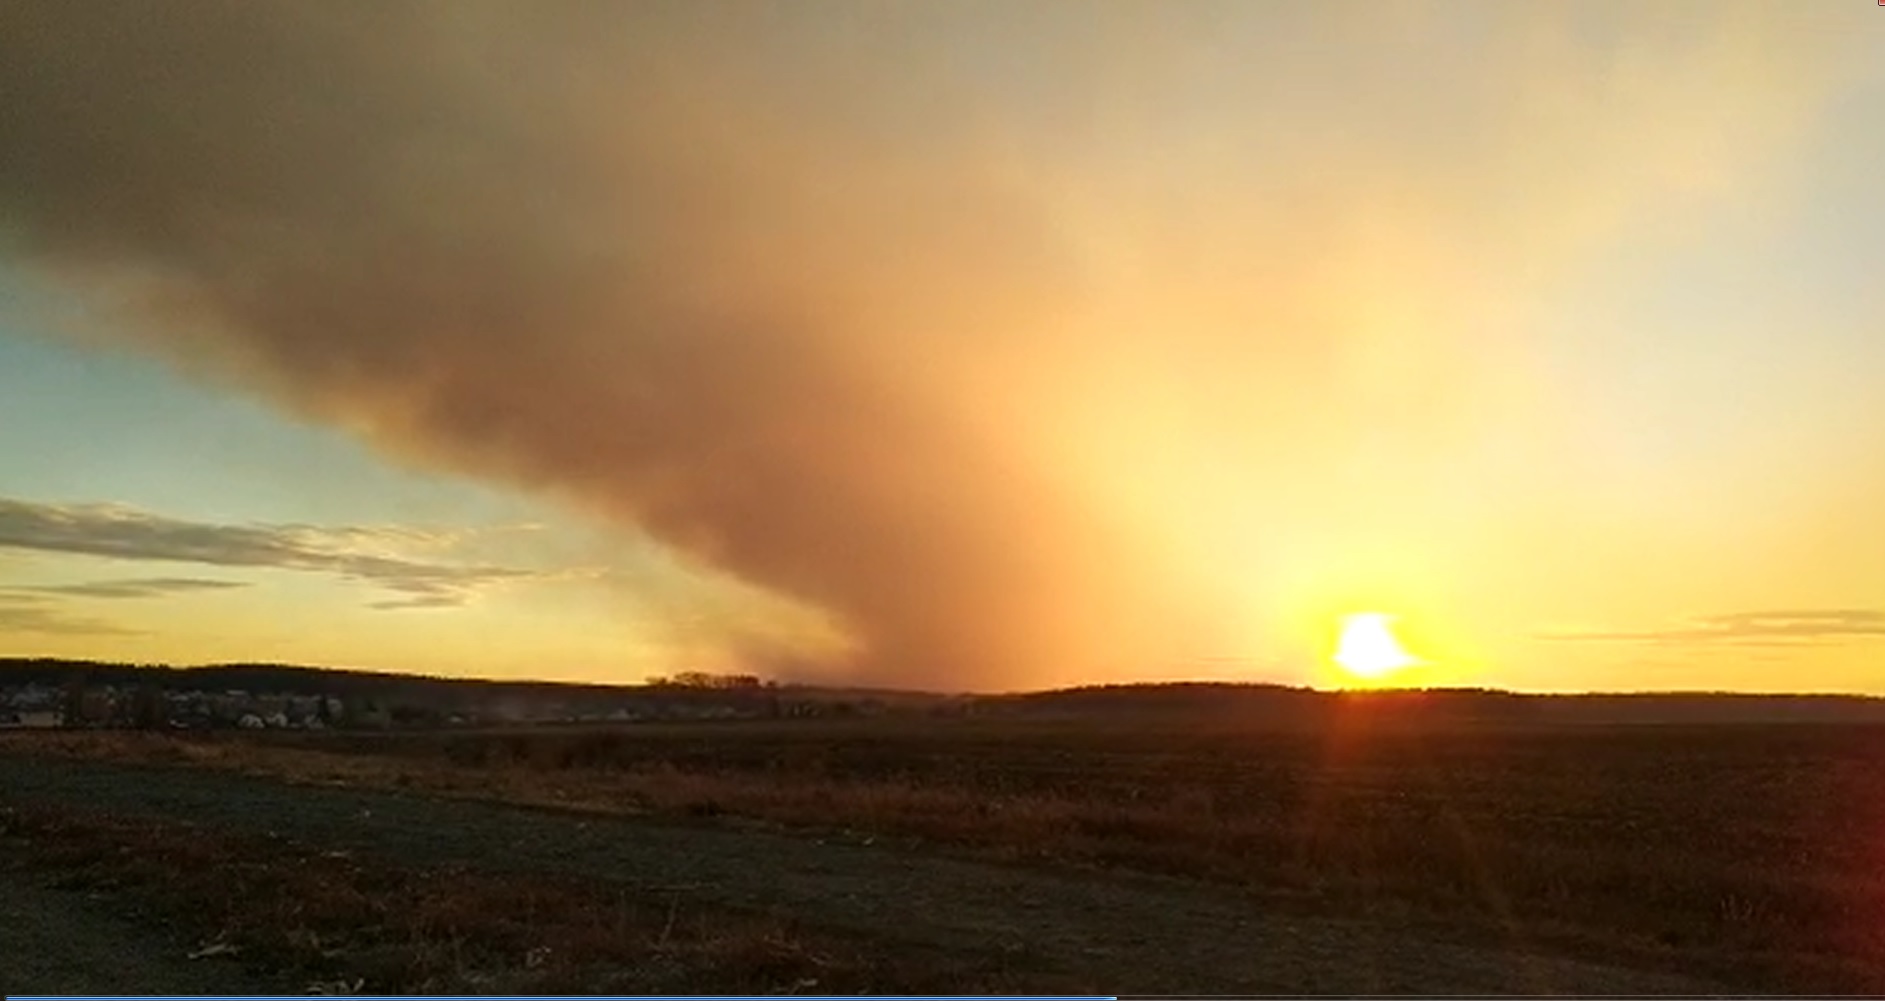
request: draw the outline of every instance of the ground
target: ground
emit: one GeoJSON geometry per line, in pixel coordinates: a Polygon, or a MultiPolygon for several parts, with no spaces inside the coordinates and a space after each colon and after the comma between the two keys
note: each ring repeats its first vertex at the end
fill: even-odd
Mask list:
{"type": "Polygon", "coordinates": [[[0,985],[9,994],[163,993],[170,994],[229,994],[274,991],[282,988],[220,956],[191,960],[185,944],[119,913],[108,896],[52,888],[46,875],[17,870],[0,871],[0,985]]]}
{"type": "MultiPolygon", "coordinates": [[[[0,754],[0,807],[44,817],[62,811],[187,823],[204,833],[292,841],[324,856],[587,883],[640,902],[783,916],[870,954],[921,953],[944,980],[1111,993],[1716,993],[1726,987],[1707,980],[1540,954],[1520,941],[1479,942],[1391,914],[1315,915],[1279,909],[1236,887],[1125,872],[1034,868],[971,860],[877,841],[644,818],[594,816],[393,791],[296,785],[266,778],[186,768],[0,754]]],[[[111,893],[51,889],[55,871],[17,868],[5,874],[0,971],[6,991],[260,990],[273,973],[219,958],[186,959],[203,944],[179,940],[175,931],[124,913],[111,893]]],[[[891,967],[870,989],[898,990],[891,967]]]]}

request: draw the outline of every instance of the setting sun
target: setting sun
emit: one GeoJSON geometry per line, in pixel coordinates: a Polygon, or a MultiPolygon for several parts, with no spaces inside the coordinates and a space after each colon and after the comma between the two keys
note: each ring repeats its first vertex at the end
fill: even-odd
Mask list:
{"type": "Polygon", "coordinates": [[[1392,630],[1392,617],[1382,613],[1366,612],[1347,615],[1343,620],[1337,647],[1332,659],[1345,670],[1356,677],[1372,681],[1378,680],[1420,662],[1402,647],[1392,630]]]}

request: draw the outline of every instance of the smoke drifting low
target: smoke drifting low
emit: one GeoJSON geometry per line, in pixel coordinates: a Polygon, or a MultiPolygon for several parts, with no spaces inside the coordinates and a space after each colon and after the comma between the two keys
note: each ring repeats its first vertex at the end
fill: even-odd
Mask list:
{"type": "MultiPolygon", "coordinates": [[[[15,254],[131,311],[117,331],[195,373],[257,390],[299,414],[345,425],[397,457],[554,493],[734,575],[828,612],[857,643],[841,666],[874,680],[993,686],[1188,653],[1234,610],[1198,567],[1266,552],[1224,536],[1253,490],[1273,487],[1268,506],[1243,517],[1276,525],[1325,503],[1313,489],[1387,434],[1405,455],[1445,448],[1483,403],[1477,366],[1499,364],[1458,304],[1490,279],[1472,267],[1549,241],[1510,223],[1512,203],[1567,192],[1566,175],[1611,186],[1550,204],[1573,215],[1636,184],[1587,154],[1577,90],[1541,90],[1560,112],[1541,135],[1511,133],[1509,107],[1457,102],[1439,113],[1468,158],[1504,169],[1499,187],[1448,169],[1457,157],[1406,133],[1405,82],[1371,91],[1353,82],[1381,53],[1367,48],[1320,79],[1388,138],[1366,147],[1318,125],[1330,109],[1287,104],[1301,55],[1218,53],[1212,66],[1274,66],[1246,84],[1279,138],[1229,152],[1181,120],[1212,109],[1112,102],[1126,73],[1225,98],[1193,56],[1247,5],[1068,6],[1062,16],[970,4],[556,3],[194,0],[168,4],[15,2],[0,7],[0,210],[15,254]],[[1192,186],[1245,191],[1242,203],[1179,193],[1192,186]],[[1394,424],[1438,428],[1430,441],[1381,430],[1394,424]],[[1062,209],[1102,206],[1077,233],[1062,209]],[[1452,212],[1465,228],[1445,235],[1423,229],[1452,212]],[[1168,277],[1161,302],[1136,294],[1168,277]],[[1201,449],[1200,428],[1227,437],[1201,449]]],[[[1331,45],[1364,22],[1343,14],[1324,32],[1299,8],[1272,32],[1331,45]]]]}

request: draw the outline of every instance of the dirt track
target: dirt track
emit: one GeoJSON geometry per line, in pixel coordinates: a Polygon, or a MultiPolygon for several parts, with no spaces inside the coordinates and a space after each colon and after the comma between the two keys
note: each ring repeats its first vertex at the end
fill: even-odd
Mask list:
{"type": "MultiPolygon", "coordinates": [[[[885,943],[1007,957],[1009,962],[1070,974],[1107,993],[1721,993],[1722,987],[1685,978],[1440,941],[1386,923],[1276,916],[1248,898],[1222,888],[1152,877],[1035,871],[768,832],[676,826],[353,789],[299,786],[205,771],[0,756],[0,802],[89,808],[178,818],[424,863],[459,862],[484,869],[573,874],[653,895],[774,911],[885,943]]],[[[133,990],[109,964],[91,963],[91,990],[133,990]]]]}

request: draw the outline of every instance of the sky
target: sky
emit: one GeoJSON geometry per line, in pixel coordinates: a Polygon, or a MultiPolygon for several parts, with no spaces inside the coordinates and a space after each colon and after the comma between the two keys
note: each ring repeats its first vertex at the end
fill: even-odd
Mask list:
{"type": "Polygon", "coordinates": [[[1334,685],[1337,626],[1347,614],[1383,613],[1418,661],[1395,682],[1543,690],[1885,691],[1885,287],[1873,279],[1885,218],[1885,10],[1856,2],[917,2],[227,2],[70,4],[24,0],[0,11],[0,653],[183,663],[266,660],[488,677],[627,682],[680,670],[741,670],[800,680],[980,691],[1185,677],[1334,685]]]}

